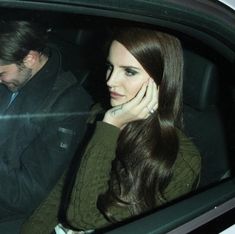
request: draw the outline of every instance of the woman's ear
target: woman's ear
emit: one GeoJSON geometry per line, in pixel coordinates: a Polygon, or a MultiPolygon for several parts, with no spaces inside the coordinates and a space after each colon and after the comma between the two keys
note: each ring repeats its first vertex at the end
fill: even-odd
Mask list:
{"type": "Polygon", "coordinates": [[[29,52],[24,59],[23,62],[25,66],[26,67],[32,69],[35,65],[37,62],[39,57],[39,53],[35,51],[30,50],[29,52]]]}

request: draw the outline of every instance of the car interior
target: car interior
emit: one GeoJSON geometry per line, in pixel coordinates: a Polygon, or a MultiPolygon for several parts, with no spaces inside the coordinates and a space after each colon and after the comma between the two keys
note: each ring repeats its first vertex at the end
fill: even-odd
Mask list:
{"type": "MultiPolygon", "coordinates": [[[[183,92],[184,116],[184,130],[186,134],[195,144],[198,148],[202,157],[202,170],[198,190],[194,193],[181,198],[161,209],[156,214],[153,212],[147,217],[132,221],[132,226],[129,224],[117,228],[106,230],[107,233],[145,233],[141,230],[156,230],[151,233],[165,233],[165,231],[185,222],[209,209],[214,207],[221,199],[222,196],[225,201],[227,197],[223,195],[221,189],[229,190],[228,185],[222,182],[233,183],[235,163],[234,157],[235,153],[235,128],[234,124],[235,114],[235,95],[234,64],[223,54],[208,42],[193,36],[179,28],[171,28],[163,29],[162,25],[146,24],[140,23],[143,26],[166,30],[178,36],[181,40],[184,53],[184,87],[183,92]],[[180,218],[177,220],[168,216],[173,211],[179,214],[180,218]],[[213,196],[213,194],[217,194],[214,201],[210,201],[209,196],[213,196]],[[224,186],[219,189],[215,186],[219,185],[224,186]],[[208,191],[207,195],[202,194],[208,191]]],[[[72,71],[79,81],[88,91],[96,102],[105,102],[107,98],[104,75],[105,73],[105,41],[112,27],[125,27],[125,25],[138,25],[139,23],[133,20],[119,19],[115,19],[111,17],[95,16],[71,13],[55,12],[51,15],[50,11],[45,11],[42,16],[41,12],[18,9],[12,14],[7,14],[4,8],[2,18],[20,18],[39,20],[46,25],[49,34],[50,42],[57,45],[63,56],[66,69],[72,71]]]]}
{"type": "MultiPolygon", "coordinates": [[[[231,77],[231,64],[221,55],[207,45],[195,39],[174,30],[173,32],[181,39],[184,52],[184,87],[183,91],[184,113],[184,130],[188,137],[193,141],[200,151],[202,158],[202,168],[199,186],[195,196],[200,196],[200,191],[204,191],[232,177],[234,161],[232,155],[234,155],[234,126],[233,128],[234,110],[230,108],[234,106],[234,84],[231,77]]],[[[99,24],[99,21],[94,29],[89,23],[87,28],[73,28],[76,35],[69,43],[71,47],[71,51],[76,51],[73,56],[69,53],[67,62],[69,67],[78,77],[83,85],[98,102],[105,102],[107,97],[104,80],[104,71],[105,55],[102,50],[107,28],[114,26],[121,26],[126,22],[106,22],[102,20],[99,24]]],[[[119,229],[108,229],[104,232],[111,233],[130,233],[130,227],[119,229]]],[[[60,42],[65,55],[69,50],[61,44],[67,43],[68,37],[63,34],[63,38],[60,42]]],[[[146,226],[144,221],[140,224],[138,219],[138,226],[145,230],[146,226]]],[[[162,227],[162,223],[159,223],[159,233],[164,233],[162,227]]],[[[172,213],[172,207],[165,207],[166,217],[168,217],[167,209],[171,209],[172,213]]],[[[157,226],[155,215],[152,221],[157,226]]],[[[182,203],[186,197],[179,199],[182,203]]],[[[195,203],[202,198],[196,198],[195,203]]],[[[135,225],[131,230],[136,231],[135,225]]],[[[181,233],[178,229],[175,233],[181,233]]],[[[187,216],[190,212],[187,209],[187,216]]],[[[178,206],[177,210],[182,209],[178,206]]],[[[162,215],[161,220],[164,214],[160,213],[162,215]]],[[[58,40],[58,33],[56,37],[58,40]]]]}
{"type": "MultiPolygon", "coordinates": [[[[220,182],[230,178],[233,169],[234,161],[232,156],[235,152],[233,147],[234,135],[233,119],[234,111],[229,110],[234,104],[234,85],[230,75],[231,69],[231,65],[220,55],[203,43],[174,31],[175,34],[181,38],[184,51],[184,87],[183,91],[184,113],[184,130],[188,137],[193,141],[200,151],[202,158],[202,169],[200,181],[197,194],[198,193],[212,187],[220,182]]],[[[73,57],[69,51],[68,46],[63,44],[68,42],[68,37],[64,34],[60,41],[56,40],[61,46],[65,56],[68,55],[68,68],[72,70],[81,81],[83,85],[98,102],[105,102],[107,98],[104,79],[104,71],[105,55],[102,50],[106,32],[104,26],[105,22],[108,29],[112,23],[102,21],[102,25],[98,25],[94,28],[90,25],[86,28],[72,28],[75,37],[69,42],[73,57]]],[[[118,231],[118,229],[105,230],[105,232],[116,233],[130,233],[130,230],[125,228],[118,231]]],[[[112,24],[116,26],[115,20],[112,24]]],[[[119,21],[117,25],[122,25],[119,21]]],[[[137,226],[145,225],[143,223],[137,226]]],[[[61,29],[62,33],[65,30],[61,29]]],[[[58,40],[58,33],[56,37],[58,40]]]]}
{"type": "MultiPolygon", "coordinates": [[[[233,88],[231,88],[230,73],[231,69],[221,55],[217,54],[213,50],[199,42],[180,33],[174,32],[177,36],[181,38],[184,54],[184,87],[183,91],[184,113],[184,128],[185,132],[197,146],[203,158],[202,169],[202,174],[200,180],[200,187],[208,186],[228,177],[231,173],[228,160],[231,160],[229,156],[233,154],[232,147],[228,147],[232,137],[231,132],[227,129],[227,125],[232,119],[232,113],[226,112],[226,106],[232,106],[232,100],[233,88]],[[223,91],[228,85],[232,93],[224,93],[223,91]]],[[[108,31],[112,24],[106,22],[106,26],[97,24],[95,27],[88,24],[87,27],[78,28],[74,27],[70,28],[70,36],[66,32],[69,26],[65,24],[62,28],[54,27],[51,38],[53,42],[58,45],[66,61],[67,68],[73,72],[80,81],[83,86],[87,89],[94,98],[95,101],[105,101],[107,97],[104,78],[105,74],[105,57],[104,44],[108,31]]],[[[118,24],[113,22],[114,26],[121,26],[120,21],[118,24]]]]}

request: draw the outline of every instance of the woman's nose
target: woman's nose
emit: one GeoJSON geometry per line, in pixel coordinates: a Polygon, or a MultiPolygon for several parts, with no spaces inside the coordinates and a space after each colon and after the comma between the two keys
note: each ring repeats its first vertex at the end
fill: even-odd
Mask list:
{"type": "Polygon", "coordinates": [[[107,79],[107,85],[110,87],[118,85],[118,74],[116,72],[112,71],[109,75],[107,79]]]}

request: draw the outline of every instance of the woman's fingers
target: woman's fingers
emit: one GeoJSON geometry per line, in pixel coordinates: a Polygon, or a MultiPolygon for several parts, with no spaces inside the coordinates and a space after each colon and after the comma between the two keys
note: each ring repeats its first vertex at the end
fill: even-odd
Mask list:
{"type": "Polygon", "coordinates": [[[157,89],[154,81],[151,79],[147,88],[146,94],[144,98],[142,100],[140,104],[141,108],[143,108],[147,106],[149,107],[147,108],[153,107],[157,101],[157,89]]]}
{"type": "Polygon", "coordinates": [[[156,85],[154,81],[150,78],[148,82],[144,83],[141,88],[137,95],[130,101],[129,102],[119,106],[117,106],[109,110],[107,114],[105,116],[104,121],[110,122],[114,125],[120,127],[121,127],[128,123],[128,122],[140,119],[145,119],[157,109],[158,93],[156,85]]]}
{"type": "Polygon", "coordinates": [[[144,98],[144,96],[147,91],[146,91],[148,87],[148,82],[145,82],[142,86],[140,90],[134,98],[127,103],[126,104],[126,105],[131,107],[136,106],[140,103],[141,103],[143,98],[144,98]]]}
{"type": "Polygon", "coordinates": [[[158,90],[156,85],[155,83],[153,87],[152,98],[150,102],[149,102],[148,106],[152,111],[152,108],[155,112],[156,111],[158,102],[158,90]]]}
{"type": "Polygon", "coordinates": [[[152,114],[157,110],[158,104],[158,90],[156,85],[154,81],[151,79],[148,86],[145,97],[143,98],[141,103],[139,104],[138,108],[142,109],[141,110],[141,113],[138,115],[141,116],[144,118],[150,117],[148,116],[152,114]]]}

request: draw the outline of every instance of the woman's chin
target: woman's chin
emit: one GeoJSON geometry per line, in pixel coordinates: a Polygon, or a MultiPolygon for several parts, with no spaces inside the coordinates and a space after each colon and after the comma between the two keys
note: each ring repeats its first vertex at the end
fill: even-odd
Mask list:
{"type": "Polygon", "coordinates": [[[110,100],[110,105],[113,107],[121,105],[125,103],[125,102],[113,99],[110,100]]]}

